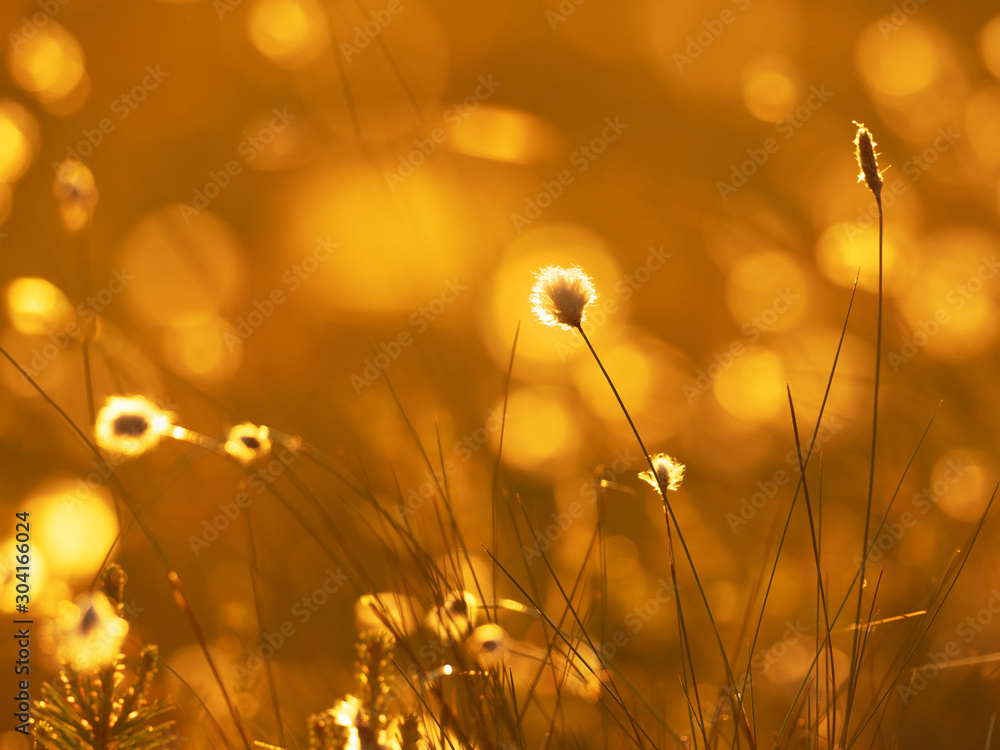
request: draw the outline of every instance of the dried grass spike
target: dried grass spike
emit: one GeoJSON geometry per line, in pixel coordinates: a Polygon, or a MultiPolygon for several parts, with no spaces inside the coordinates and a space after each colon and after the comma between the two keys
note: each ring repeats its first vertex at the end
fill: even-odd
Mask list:
{"type": "Polygon", "coordinates": [[[874,149],[876,145],[870,132],[864,124],[855,121],[857,132],[854,142],[856,149],[856,156],[860,171],[858,182],[864,181],[879,200],[883,182],[881,174],[878,168],[877,155],[874,149]]]}

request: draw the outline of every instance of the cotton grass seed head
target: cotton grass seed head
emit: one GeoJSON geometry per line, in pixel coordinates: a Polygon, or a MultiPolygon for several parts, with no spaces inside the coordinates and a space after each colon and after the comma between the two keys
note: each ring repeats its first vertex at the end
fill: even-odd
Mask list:
{"type": "Polygon", "coordinates": [[[542,323],[549,326],[560,326],[566,329],[580,328],[584,320],[586,308],[596,300],[597,296],[592,280],[579,267],[564,268],[557,266],[549,266],[536,272],[536,280],[530,299],[535,314],[542,323]]]}
{"type": "Polygon", "coordinates": [[[255,425],[248,422],[235,426],[229,430],[224,447],[225,452],[246,466],[257,460],[268,456],[272,448],[272,441],[268,427],[255,425]]]}
{"type": "Polygon", "coordinates": [[[662,495],[663,489],[676,491],[682,483],[685,466],[672,457],[664,453],[659,453],[651,457],[651,461],[655,470],[655,475],[652,470],[640,472],[639,477],[655,488],[662,495]]]}
{"type": "Polygon", "coordinates": [[[883,184],[881,173],[878,168],[877,155],[874,149],[876,145],[870,132],[864,124],[855,121],[857,132],[854,142],[856,149],[856,157],[860,170],[858,181],[865,182],[876,198],[880,198],[881,189],[883,184]]]}
{"type": "Polygon", "coordinates": [[[127,457],[135,457],[154,449],[162,436],[172,430],[173,415],[160,409],[143,396],[113,396],[108,398],[105,405],[98,414],[95,426],[95,437],[100,447],[127,457]]]}

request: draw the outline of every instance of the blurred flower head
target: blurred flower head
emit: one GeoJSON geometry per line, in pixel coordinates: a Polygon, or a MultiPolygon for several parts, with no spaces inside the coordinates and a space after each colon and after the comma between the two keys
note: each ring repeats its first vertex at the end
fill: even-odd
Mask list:
{"type": "Polygon", "coordinates": [[[224,447],[225,452],[246,466],[258,459],[263,458],[269,455],[272,447],[272,442],[268,427],[255,425],[248,422],[235,426],[229,430],[224,447]]]}
{"type": "Polygon", "coordinates": [[[639,477],[655,488],[662,496],[663,490],[676,491],[682,483],[685,465],[665,453],[658,453],[650,458],[656,473],[648,470],[639,473],[639,477]]]}
{"type": "Polygon", "coordinates": [[[76,159],[69,158],[59,165],[54,186],[54,193],[59,205],[60,215],[64,225],[69,231],[74,232],[81,230],[90,222],[97,204],[99,195],[93,174],[90,169],[76,159]]]}
{"type": "Polygon", "coordinates": [[[82,595],[75,604],[67,601],[60,605],[55,621],[58,655],[61,662],[79,673],[94,673],[116,662],[129,626],[125,620],[118,617],[112,604],[104,594],[97,593],[92,595],[82,595]]]}
{"type": "Polygon", "coordinates": [[[465,637],[473,627],[478,613],[478,606],[475,598],[469,591],[451,592],[445,599],[443,604],[430,611],[424,619],[425,627],[445,642],[455,642],[465,637]]]}
{"type": "Polygon", "coordinates": [[[596,300],[597,296],[592,280],[579,267],[564,268],[557,266],[549,266],[538,271],[530,299],[535,314],[542,323],[549,326],[560,326],[566,329],[578,328],[582,325],[587,307],[596,300]]]}
{"type": "Polygon", "coordinates": [[[466,641],[466,646],[469,652],[480,666],[487,669],[500,665],[506,660],[509,652],[510,638],[503,628],[493,622],[478,627],[466,641]]]}
{"type": "Polygon", "coordinates": [[[162,435],[171,430],[173,415],[160,409],[143,396],[111,396],[98,414],[95,429],[95,435],[98,445],[103,448],[130,457],[138,456],[153,449],[157,446],[162,435]]]}

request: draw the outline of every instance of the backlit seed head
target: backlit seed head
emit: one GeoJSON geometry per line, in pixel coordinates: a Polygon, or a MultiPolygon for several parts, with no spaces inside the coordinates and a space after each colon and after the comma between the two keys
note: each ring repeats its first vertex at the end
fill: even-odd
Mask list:
{"type": "Polygon", "coordinates": [[[258,459],[264,458],[270,454],[272,443],[268,427],[255,425],[248,422],[235,426],[229,430],[224,447],[225,452],[246,466],[258,459]]]}
{"type": "Polygon", "coordinates": [[[75,602],[62,602],[55,618],[55,626],[58,648],[58,655],[62,663],[81,673],[90,673],[98,671],[115,663],[128,630],[128,623],[116,615],[113,606],[105,595],[96,592],[93,596],[83,595],[75,602]]]}
{"type": "Polygon", "coordinates": [[[470,653],[480,666],[487,669],[502,664],[507,658],[510,648],[510,638],[502,627],[494,623],[489,623],[478,627],[466,641],[466,646],[470,653]]]}
{"type": "Polygon", "coordinates": [[[881,174],[878,168],[877,155],[874,150],[875,144],[871,133],[863,123],[855,122],[857,133],[854,142],[856,149],[856,157],[860,170],[858,181],[865,182],[874,195],[879,198],[883,182],[881,174]]]}
{"type": "Polygon", "coordinates": [[[424,619],[424,626],[444,642],[453,642],[458,641],[466,636],[473,627],[478,615],[478,605],[474,595],[466,591],[448,593],[443,604],[430,611],[424,619]]]}
{"type": "Polygon", "coordinates": [[[597,296],[592,280],[579,267],[564,268],[557,266],[549,266],[538,271],[530,299],[535,314],[542,323],[549,326],[560,326],[567,329],[580,328],[584,320],[586,308],[596,300],[597,296]]]}
{"type": "Polygon", "coordinates": [[[143,396],[113,396],[108,398],[105,405],[98,414],[94,430],[97,443],[102,448],[129,457],[134,457],[154,449],[162,436],[172,429],[173,415],[160,409],[143,396]]]}
{"type": "Polygon", "coordinates": [[[660,453],[650,457],[656,474],[649,470],[640,472],[639,477],[655,488],[662,496],[663,490],[676,491],[682,483],[685,466],[670,456],[664,453],[660,453]]]}

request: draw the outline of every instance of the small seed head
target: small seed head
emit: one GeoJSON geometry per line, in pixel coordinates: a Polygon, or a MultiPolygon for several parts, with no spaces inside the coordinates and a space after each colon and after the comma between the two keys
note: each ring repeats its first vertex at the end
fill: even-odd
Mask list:
{"type": "Polygon", "coordinates": [[[154,404],[143,396],[111,396],[98,414],[94,430],[97,443],[102,448],[130,457],[138,456],[157,447],[161,437],[172,429],[173,415],[160,409],[154,404]]]}
{"type": "Polygon", "coordinates": [[[260,426],[250,423],[243,423],[232,428],[227,435],[224,447],[225,452],[246,466],[254,461],[268,456],[272,447],[272,440],[267,426],[260,426]]]}
{"type": "Polygon", "coordinates": [[[530,299],[536,317],[544,324],[550,326],[560,326],[566,329],[580,328],[584,320],[586,308],[596,300],[597,296],[592,280],[579,267],[564,268],[557,266],[549,266],[538,271],[530,299]]]}
{"type": "Polygon", "coordinates": [[[876,197],[880,198],[881,189],[883,184],[881,173],[878,168],[877,155],[874,149],[876,145],[871,133],[863,123],[854,122],[858,129],[854,143],[856,147],[856,157],[860,170],[858,181],[864,181],[876,197]]]}
{"type": "Polygon", "coordinates": [[[656,474],[648,470],[640,473],[639,477],[655,488],[662,495],[664,490],[676,491],[682,483],[685,469],[685,465],[663,452],[650,457],[656,474]]]}

